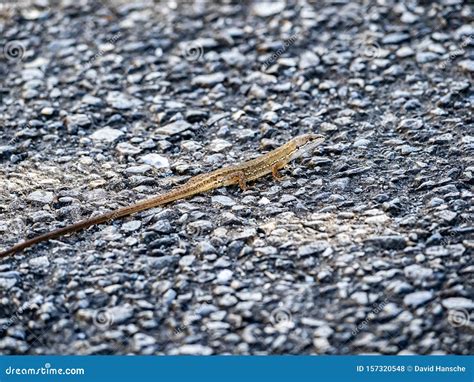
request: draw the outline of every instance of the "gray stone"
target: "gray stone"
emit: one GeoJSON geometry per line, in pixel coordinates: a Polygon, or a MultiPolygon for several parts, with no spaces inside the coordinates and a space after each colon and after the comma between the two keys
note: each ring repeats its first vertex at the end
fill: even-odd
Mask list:
{"type": "Polygon", "coordinates": [[[177,295],[177,293],[175,290],[171,289],[168,289],[163,295],[163,300],[164,304],[168,305],[172,303],[175,299],[177,295]]]}
{"type": "Polygon", "coordinates": [[[408,294],[404,298],[404,304],[411,307],[417,307],[423,305],[429,301],[433,299],[433,293],[429,291],[419,291],[408,294]]]}
{"type": "Polygon", "coordinates": [[[231,280],[233,276],[233,272],[231,270],[225,269],[221,271],[220,271],[217,276],[217,282],[222,284],[226,284],[227,283],[231,280]]]}
{"type": "Polygon", "coordinates": [[[320,60],[318,56],[314,53],[310,51],[306,51],[301,54],[299,64],[299,68],[302,69],[314,68],[320,64],[320,60]]]}
{"type": "Polygon", "coordinates": [[[267,17],[275,15],[283,11],[286,5],[284,1],[274,0],[276,1],[261,1],[254,3],[253,2],[252,11],[256,16],[263,17],[267,17]]]}
{"type": "Polygon", "coordinates": [[[53,115],[55,110],[53,109],[55,108],[49,107],[43,107],[45,108],[41,109],[40,113],[45,116],[49,116],[53,115]]]}
{"type": "Polygon", "coordinates": [[[152,167],[149,165],[145,165],[147,164],[143,165],[128,167],[125,171],[126,173],[131,174],[144,174],[152,170],[152,167]]]}
{"type": "Polygon", "coordinates": [[[274,124],[278,121],[278,117],[277,113],[271,111],[266,113],[262,116],[262,120],[274,124]]]}
{"type": "Polygon", "coordinates": [[[147,260],[150,266],[159,269],[171,266],[179,262],[179,256],[169,255],[164,255],[166,256],[156,257],[147,257],[147,260]]]}
{"type": "Polygon", "coordinates": [[[407,130],[417,130],[422,128],[423,126],[423,121],[419,119],[407,118],[409,119],[402,119],[399,125],[398,124],[398,129],[407,130]]]}
{"type": "Polygon", "coordinates": [[[124,155],[134,155],[139,154],[142,150],[142,149],[127,142],[122,142],[117,144],[116,149],[118,152],[124,155]]]}
{"type": "Polygon", "coordinates": [[[54,194],[51,192],[42,190],[38,190],[31,193],[27,196],[27,200],[31,201],[32,202],[36,202],[44,204],[49,204],[53,202],[54,198],[54,194]]]}
{"type": "Polygon", "coordinates": [[[179,261],[179,263],[180,267],[189,267],[195,262],[196,258],[196,256],[192,255],[185,255],[187,256],[183,256],[179,261]]]}
{"type": "Polygon", "coordinates": [[[66,120],[67,125],[71,128],[86,127],[90,125],[91,124],[91,120],[90,119],[87,115],[83,114],[77,114],[73,115],[69,115],[66,120]]]}
{"type": "Polygon", "coordinates": [[[176,351],[177,352],[173,352],[170,354],[192,355],[203,355],[205,356],[213,354],[213,350],[210,347],[198,344],[187,344],[179,347],[176,351]]]}
{"type": "Polygon", "coordinates": [[[368,238],[368,242],[374,245],[387,249],[401,249],[405,248],[407,242],[405,237],[398,235],[381,235],[379,236],[375,236],[369,239],[368,238]]]}
{"type": "Polygon", "coordinates": [[[396,55],[401,58],[406,58],[414,55],[415,53],[415,52],[412,48],[408,46],[404,46],[397,50],[396,55]]]}
{"type": "Polygon", "coordinates": [[[155,130],[157,134],[167,135],[170,136],[177,135],[191,128],[191,124],[183,120],[179,120],[174,122],[173,122],[157,129],[155,130]]]}
{"type": "Polygon", "coordinates": [[[149,335],[142,333],[137,333],[133,335],[133,340],[132,347],[133,347],[135,351],[139,351],[143,348],[150,346],[152,346],[156,344],[156,342],[155,338],[149,335]]]}
{"type": "Polygon", "coordinates": [[[212,152],[217,153],[225,151],[232,147],[232,144],[229,142],[225,140],[221,139],[214,139],[210,144],[210,148],[212,152]]]}
{"type": "Polygon", "coordinates": [[[474,302],[470,299],[462,297],[453,297],[449,298],[443,299],[441,303],[445,308],[450,309],[460,310],[463,309],[473,309],[474,307],[474,302]]]}
{"type": "Polygon", "coordinates": [[[435,53],[431,52],[420,52],[416,54],[416,60],[417,62],[422,64],[427,63],[438,60],[439,59],[439,55],[435,53]]]}
{"type": "Polygon", "coordinates": [[[223,307],[227,307],[227,308],[235,305],[238,301],[236,297],[232,295],[228,294],[227,294],[218,299],[218,305],[223,307]]]}
{"type": "Polygon", "coordinates": [[[323,241],[319,241],[301,246],[298,250],[298,256],[304,257],[307,256],[324,253],[323,252],[330,246],[327,242],[323,241]]]}
{"type": "Polygon", "coordinates": [[[132,232],[138,230],[141,226],[141,221],[137,220],[133,220],[122,224],[121,230],[128,232],[132,232]]]}
{"type": "Polygon", "coordinates": [[[96,106],[102,106],[103,104],[103,102],[100,98],[92,96],[92,95],[87,94],[82,98],[82,102],[87,105],[96,106]]]}
{"type": "Polygon", "coordinates": [[[474,72],[474,60],[463,60],[459,62],[458,61],[458,66],[465,71],[470,72],[474,72]]]}
{"type": "Polygon", "coordinates": [[[0,290],[5,290],[5,291],[10,289],[14,286],[15,286],[18,281],[18,279],[16,278],[9,278],[1,277],[0,275],[0,290]]]}
{"type": "Polygon", "coordinates": [[[46,256],[41,256],[39,257],[33,258],[29,260],[29,265],[33,268],[38,268],[47,267],[51,264],[46,256]]]}
{"type": "Polygon", "coordinates": [[[106,98],[106,102],[112,107],[119,110],[128,110],[133,109],[141,105],[143,103],[139,99],[123,93],[117,92],[110,92],[106,98]]]}
{"type": "Polygon", "coordinates": [[[164,168],[169,168],[169,162],[167,158],[162,156],[158,154],[157,154],[152,153],[141,156],[140,159],[144,163],[159,169],[164,168]]]}
{"type": "Polygon", "coordinates": [[[423,267],[418,264],[414,264],[404,268],[404,272],[407,278],[414,280],[421,280],[433,276],[433,271],[432,269],[423,267]]]}
{"type": "Polygon", "coordinates": [[[361,139],[356,140],[353,144],[354,147],[361,148],[366,148],[371,142],[370,140],[361,138],[361,139]]]}
{"type": "Polygon", "coordinates": [[[109,308],[106,311],[106,317],[110,318],[111,323],[117,324],[121,324],[126,322],[131,318],[132,318],[134,314],[134,310],[132,306],[128,304],[124,304],[126,305],[117,306],[109,308]]]}
{"type": "Polygon", "coordinates": [[[382,43],[385,44],[399,44],[406,41],[410,39],[410,35],[407,33],[391,33],[382,38],[382,43]]]}
{"type": "Polygon", "coordinates": [[[197,86],[206,87],[211,87],[217,84],[222,83],[225,79],[225,75],[222,73],[212,73],[214,74],[201,75],[193,77],[191,81],[192,84],[197,86]]]}
{"type": "Polygon", "coordinates": [[[116,140],[124,134],[122,131],[108,127],[107,127],[102,128],[97,130],[90,136],[92,140],[101,141],[112,142],[116,140]]]}
{"type": "Polygon", "coordinates": [[[233,206],[236,204],[234,200],[232,198],[222,195],[212,196],[212,203],[218,204],[229,207],[233,206]]]}

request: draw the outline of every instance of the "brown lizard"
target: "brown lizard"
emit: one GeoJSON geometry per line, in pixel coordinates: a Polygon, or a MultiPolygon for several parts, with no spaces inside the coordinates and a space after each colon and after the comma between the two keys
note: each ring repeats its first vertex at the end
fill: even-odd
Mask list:
{"type": "Polygon", "coordinates": [[[166,204],[176,200],[190,197],[216,188],[234,185],[239,185],[242,190],[246,190],[248,182],[254,180],[271,173],[276,180],[282,179],[278,171],[291,161],[307,152],[324,140],[323,136],[315,134],[305,134],[294,138],[285,144],[255,159],[236,165],[225,167],[209,173],[192,177],[188,182],[165,193],[110,212],[51,231],[18,244],[0,253],[0,258],[7,256],[32,246],[37,243],[56,238],[63,235],[79,231],[88,227],[133,214],[145,210],[166,204]]]}

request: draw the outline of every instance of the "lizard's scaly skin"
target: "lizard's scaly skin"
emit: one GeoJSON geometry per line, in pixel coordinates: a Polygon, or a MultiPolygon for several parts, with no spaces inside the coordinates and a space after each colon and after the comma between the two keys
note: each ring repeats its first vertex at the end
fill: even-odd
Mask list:
{"type": "Polygon", "coordinates": [[[177,187],[168,192],[104,214],[69,225],[33,238],[18,244],[0,253],[0,258],[4,257],[25,249],[37,243],[52,239],[112,220],[172,202],[176,200],[187,198],[217,188],[237,184],[245,191],[246,183],[272,173],[275,179],[279,179],[278,170],[284,167],[287,163],[306,152],[324,140],[323,136],[314,134],[306,134],[294,138],[280,147],[255,159],[244,162],[240,164],[223,168],[209,173],[196,176],[183,185],[177,187]]]}

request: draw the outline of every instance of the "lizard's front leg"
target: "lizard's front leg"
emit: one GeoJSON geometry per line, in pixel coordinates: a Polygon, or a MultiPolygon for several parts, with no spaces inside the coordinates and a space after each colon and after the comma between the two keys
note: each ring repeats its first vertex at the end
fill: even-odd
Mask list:
{"type": "Polygon", "coordinates": [[[279,162],[275,163],[272,167],[272,175],[275,180],[280,181],[284,179],[285,177],[281,175],[280,176],[279,170],[286,166],[286,164],[289,162],[284,161],[286,162],[279,162]]]}
{"type": "Polygon", "coordinates": [[[234,184],[238,184],[242,191],[245,191],[247,188],[246,181],[246,177],[243,171],[236,171],[236,172],[232,174],[227,176],[223,183],[226,185],[234,184]]]}

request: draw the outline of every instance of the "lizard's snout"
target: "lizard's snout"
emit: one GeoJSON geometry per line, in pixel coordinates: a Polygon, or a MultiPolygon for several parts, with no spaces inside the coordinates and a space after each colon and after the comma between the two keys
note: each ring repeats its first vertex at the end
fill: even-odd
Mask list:
{"type": "Polygon", "coordinates": [[[323,135],[310,133],[309,134],[305,134],[297,138],[297,142],[296,143],[298,147],[300,147],[304,146],[309,143],[313,143],[316,144],[324,141],[324,139],[325,139],[323,135]]]}

